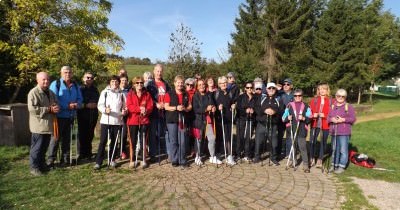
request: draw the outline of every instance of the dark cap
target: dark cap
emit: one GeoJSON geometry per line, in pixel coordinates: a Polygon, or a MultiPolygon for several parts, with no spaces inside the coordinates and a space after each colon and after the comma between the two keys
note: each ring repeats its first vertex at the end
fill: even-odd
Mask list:
{"type": "Polygon", "coordinates": [[[292,84],[292,80],[289,78],[285,78],[287,79],[284,79],[283,83],[285,83],[292,84]]]}

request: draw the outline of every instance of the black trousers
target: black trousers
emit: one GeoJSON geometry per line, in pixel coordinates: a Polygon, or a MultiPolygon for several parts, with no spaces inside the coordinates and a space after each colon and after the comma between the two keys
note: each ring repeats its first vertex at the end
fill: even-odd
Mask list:
{"type": "Polygon", "coordinates": [[[78,126],[78,137],[79,135],[78,147],[79,157],[82,158],[88,158],[92,156],[92,143],[94,136],[94,131],[97,123],[98,117],[98,110],[96,109],[90,109],[84,108],[86,109],[79,110],[77,114],[78,126]]]}
{"type": "Polygon", "coordinates": [[[114,157],[112,158],[112,154],[114,149],[114,147],[116,140],[117,134],[120,129],[120,125],[113,125],[101,124],[101,129],[100,142],[98,147],[98,151],[96,157],[96,163],[100,165],[101,165],[104,159],[106,154],[105,150],[106,146],[108,151],[108,156],[106,156],[110,158],[110,161],[114,161],[111,159],[116,159],[115,158],[115,154],[117,151],[114,152],[114,157]],[[109,145],[108,142],[108,134],[110,139],[109,145]]]}

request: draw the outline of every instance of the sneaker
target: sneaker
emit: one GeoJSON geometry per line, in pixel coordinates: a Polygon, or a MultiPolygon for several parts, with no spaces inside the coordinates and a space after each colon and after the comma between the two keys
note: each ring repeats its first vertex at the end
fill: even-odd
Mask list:
{"type": "Polygon", "coordinates": [[[233,156],[229,155],[227,159],[227,164],[230,165],[235,165],[236,163],[233,158],[233,156]]]}
{"type": "Polygon", "coordinates": [[[39,169],[35,168],[34,168],[30,170],[30,173],[34,176],[42,176],[43,174],[39,169]]]}
{"type": "Polygon", "coordinates": [[[139,161],[134,161],[133,164],[134,162],[133,167],[136,168],[139,166],[139,161]]]}
{"type": "Polygon", "coordinates": [[[345,170],[346,169],[340,167],[338,168],[333,172],[336,174],[340,174],[344,172],[345,170]]]}
{"type": "Polygon", "coordinates": [[[172,162],[172,166],[174,167],[178,167],[180,165],[178,163],[174,162],[172,162]]]}
{"type": "Polygon", "coordinates": [[[100,165],[99,164],[95,164],[94,169],[95,170],[99,170],[100,169],[100,165]]]}
{"type": "Polygon", "coordinates": [[[312,168],[315,164],[315,160],[316,159],[312,158],[310,164],[310,165],[312,168]]]}
{"type": "Polygon", "coordinates": [[[144,160],[142,163],[142,169],[145,169],[149,167],[149,166],[144,160]]]}
{"type": "Polygon", "coordinates": [[[310,173],[310,169],[309,168],[305,168],[304,171],[304,173],[310,173]]]}
{"type": "Polygon", "coordinates": [[[195,160],[195,164],[199,166],[203,164],[203,162],[202,162],[200,157],[196,157],[195,160]]]}
{"type": "Polygon", "coordinates": [[[219,165],[222,164],[222,161],[221,161],[215,156],[211,157],[210,158],[210,163],[219,165]]]}
{"type": "Polygon", "coordinates": [[[124,152],[122,152],[121,156],[121,160],[125,160],[127,157],[126,153],[124,152]]]}
{"type": "Polygon", "coordinates": [[[248,163],[252,160],[251,159],[247,157],[244,157],[242,160],[248,163]]]}
{"type": "Polygon", "coordinates": [[[116,163],[113,161],[110,162],[110,167],[115,168],[116,167],[116,163]]]}
{"type": "Polygon", "coordinates": [[[128,168],[131,168],[129,169],[134,168],[135,164],[134,166],[134,162],[130,162],[128,168]]]}

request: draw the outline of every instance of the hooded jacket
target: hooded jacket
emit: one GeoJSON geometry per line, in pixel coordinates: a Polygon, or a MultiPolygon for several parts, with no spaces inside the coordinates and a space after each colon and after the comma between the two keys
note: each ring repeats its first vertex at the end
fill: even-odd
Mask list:
{"type": "Polygon", "coordinates": [[[125,96],[120,89],[114,90],[108,86],[101,92],[97,108],[102,114],[100,121],[101,124],[112,125],[121,125],[122,123],[122,109],[125,108],[126,100],[125,96]],[[105,109],[106,111],[106,107],[110,107],[111,111],[109,114],[106,114],[105,109]]]}

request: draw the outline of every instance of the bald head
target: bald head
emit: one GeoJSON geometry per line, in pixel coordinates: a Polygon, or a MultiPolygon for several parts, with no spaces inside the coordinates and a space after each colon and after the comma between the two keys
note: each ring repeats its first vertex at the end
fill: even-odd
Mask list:
{"type": "Polygon", "coordinates": [[[156,64],[153,71],[154,77],[154,79],[158,81],[159,80],[161,80],[163,71],[163,66],[160,64],[156,64]]]}
{"type": "Polygon", "coordinates": [[[48,73],[44,72],[40,72],[36,74],[36,80],[38,85],[41,89],[46,90],[49,88],[50,82],[49,78],[48,73]]]}

